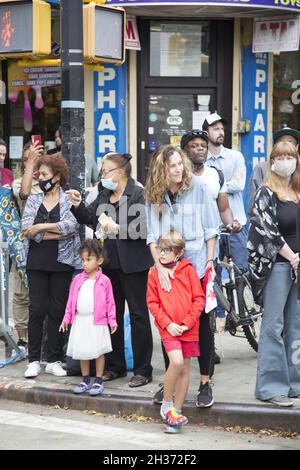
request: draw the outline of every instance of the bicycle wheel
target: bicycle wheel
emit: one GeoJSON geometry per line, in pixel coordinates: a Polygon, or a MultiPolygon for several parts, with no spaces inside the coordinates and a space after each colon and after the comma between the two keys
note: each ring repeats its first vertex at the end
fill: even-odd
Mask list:
{"type": "Polygon", "coordinates": [[[262,309],[255,303],[250,285],[244,277],[243,275],[241,278],[237,280],[237,293],[239,309],[239,314],[241,321],[243,330],[247,340],[250,345],[256,353],[258,350],[258,343],[261,325],[262,313],[262,309]]]}

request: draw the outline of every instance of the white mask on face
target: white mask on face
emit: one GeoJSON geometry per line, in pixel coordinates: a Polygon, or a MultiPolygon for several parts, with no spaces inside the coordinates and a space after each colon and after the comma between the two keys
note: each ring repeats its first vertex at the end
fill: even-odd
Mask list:
{"type": "Polygon", "coordinates": [[[292,175],[295,172],[297,164],[297,161],[294,157],[293,160],[279,160],[274,162],[271,167],[271,170],[281,177],[288,177],[292,175]]]}

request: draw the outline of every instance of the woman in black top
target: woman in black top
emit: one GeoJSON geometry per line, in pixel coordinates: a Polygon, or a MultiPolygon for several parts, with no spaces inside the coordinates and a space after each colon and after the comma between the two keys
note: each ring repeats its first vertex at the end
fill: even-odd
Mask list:
{"type": "Polygon", "coordinates": [[[59,331],[59,327],[63,318],[67,301],[69,288],[74,268],[81,268],[78,252],[80,241],[78,232],[79,225],[70,210],[70,203],[62,188],[66,183],[68,178],[68,168],[63,156],[58,155],[40,157],[38,162],[39,182],[42,193],[29,196],[24,211],[22,221],[22,227],[25,238],[24,243],[25,259],[28,278],[30,303],[29,310],[28,341],[29,365],[25,373],[26,378],[36,377],[40,372],[40,360],[44,318],[48,316],[47,331],[47,361],[46,372],[58,376],[63,376],[67,374],[61,366],[59,360],[62,354],[63,336],[59,331]]]}
{"type": "Polygon", "coordinates": [[[100,190],[98,196],[94,202],[86,207],[81,201],[80,193],[73,190],[68,191],[70,199],[74,206],[74,214],[80,224],[92,224],[97,238],[104,238],[104,244],[109,260],[103,270],[112,282],[117,311],[118,330],[112,337],[113,352],[106,355],[106,370],[104,374],[104,380],[112,380],[126,375],[126,365],[124,351],[124,332],[123,319],[126,300],[129,308],[131,322],[134,365],[134,374],[129,383],[130,388],[145,385],[152,380],[152,370],[151,361],[153,346],[151,328],[146,301],[146,296],[148,272],[153,263],[150,251],[146,244],[147,230],[145,207],[143,188],[136,184],[131,177],[131,155],[112,153],[107,156],[103,162],[101,173],[101,183],[104,189],[100,190]]]}
{"type": "Polygon", "coordinates": [[[286,407],[294,405],[291,398],[300,397],[300,376],[299,355],[300,333],[300,311],[297,305],[297,287],[295,281],[298,275],[299,255],[299,248],[297,240],[296,220],[300,197],[300,160],[295,146],[286,142],[282,142],[275,145],[270,156],[266,181],[256,194],[248,241],[249,259],[249,266],[252,279],[256,288],[262,290],[264,311],[259,341],[257,378],[256,387],[256,398],[286,407]]]}

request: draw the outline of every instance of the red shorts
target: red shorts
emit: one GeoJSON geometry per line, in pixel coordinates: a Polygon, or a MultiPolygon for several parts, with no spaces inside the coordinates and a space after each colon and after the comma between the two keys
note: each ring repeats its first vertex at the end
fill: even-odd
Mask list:
{"type": "Polygon", "coordinates": [[[178,339],[166,339],[168,340],[163,340],[163,342],[165,349],[167,353],[174,350],[181,350],[184,358],[188,358],[201,356],[200,355],[199,347],[199,343],[198,341],[194,342],[185,341],[178,339]]]}

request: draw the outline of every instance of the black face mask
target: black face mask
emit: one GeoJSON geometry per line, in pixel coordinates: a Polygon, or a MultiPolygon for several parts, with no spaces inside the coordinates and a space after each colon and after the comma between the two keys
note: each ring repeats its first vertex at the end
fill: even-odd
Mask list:
{"type": "Polygon", "coordinates": [[[55,187],[56,183],[55,181],[53,184],[52,179],[53,177],[49,179],[44,181],[39,181],[39,185],[41,190],[45,193],[47,193],[49,192],[55,187]]]}

